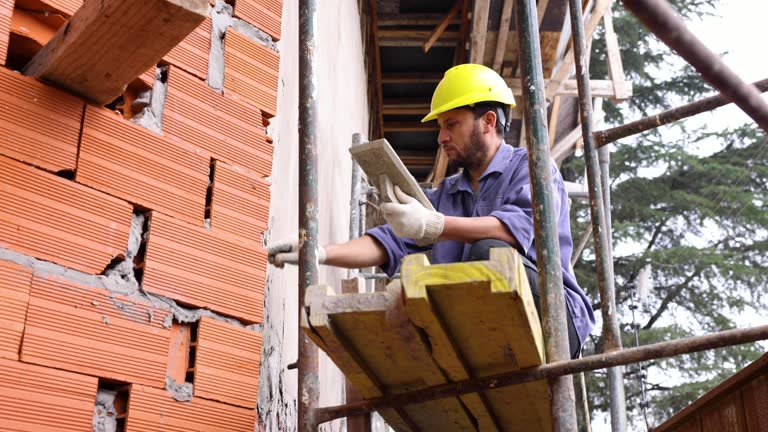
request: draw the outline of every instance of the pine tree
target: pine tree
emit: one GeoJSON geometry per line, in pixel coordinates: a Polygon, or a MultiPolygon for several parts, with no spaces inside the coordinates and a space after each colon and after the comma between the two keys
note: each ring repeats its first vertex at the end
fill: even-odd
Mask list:
{"type": "MultiPolygon", "coordinates": [[[[768,190],[768,138],[754,125],[746,125],[719,132],[693,128],[682,122],[662,133],[659,129],[617,143],[611,156],[613,241],[615,279],[624,347],[635,345],[631,307],[635,305],[640,345],[748,325],[745,319],[765,309],[768,255],[768,190]],[[642,277],[653,281],[653,287],[642,301],[636,296],[642,277]]],[[[632,365],[624,370],[630,430],[645,430],[641,379],[645,384],[648,420],[651,426],[657,425],[763,353],[761,344],[753,344],[644,363],[644,370],[632,365]]],[[[622,106],[607,105],[607,121],[613,125],[693,100],[713,92],[704,82],[617,4],[613,17],[626,73],[634,85],[634,96],[622,106]],[[677,72],[665,72],[678,65],[677,72]]],[[[589,246],[574,270],[598,308],[598,296],[593,253],[589,246]]],[[[593,412],[608,412],[605,373],[588,373],[588,391],[593,412]]],[[[679,0],[671,3],[689,20],[712,12],[718,0],[679,0]]],[[[593,46],[591,78],[606,78],[605,45],[598,33],[593,46]]],[[[577,238],[589,222],[589,210],[585,202],[574,202],[572,229],[577,238]]],[[[563,174],[570,180],[582,181],[583,159],[574,157],[564,163],[563,174]]],[[[602,345],[598,328],[586,350],[600,352],[602,345]]]]}

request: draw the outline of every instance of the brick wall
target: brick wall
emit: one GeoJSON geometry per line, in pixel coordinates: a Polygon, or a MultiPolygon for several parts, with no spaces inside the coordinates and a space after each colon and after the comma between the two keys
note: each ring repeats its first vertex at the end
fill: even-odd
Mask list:
{"type": "Polygon", "coordinates": [[[279,56],[273,46],[280,36],[281,0],[238,0],[233,21],[262,30],[272,41],[227,29],[223,52],[211,55],[211,41],[218,37],[210,17],[161,60],[157,82],[154,68],[138,78],[144,84],[127,89],[123,99],[104,107],[90,105],[71,94],[21,75],[16,71],[80,6],[83,0],[0,0],[0,199],[0,379],[0,431],[83,431],[87,430],[142,431],[254,431],[262,347],[261,330],[267,267],[262,241],[269,215],[272,144],[264,129],[268,119],[276,115],[279,56]],[[149,86],[168,94],[145,109],[129,106],[149,86]],[[207,84],[208,70],[224,67],[224,89],[215,90],[207,84]],[[143,123],[150,111],[163,113],[155,128],[143,123]]]}

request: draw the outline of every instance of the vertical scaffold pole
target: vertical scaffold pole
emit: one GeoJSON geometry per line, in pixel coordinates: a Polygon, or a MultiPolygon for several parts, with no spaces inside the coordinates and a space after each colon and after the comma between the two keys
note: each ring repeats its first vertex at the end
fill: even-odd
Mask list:
{"type": "MultiPolygon", "coordinates": [[[[299,88],[299,199],[300,203],[299,216],[299,291],[298,300],[300,321],[304,308],[304,298],[307,287],[317,283],[317,248],[318,244],[317,231],[318,182],[316,136],[317,107],[316,100],[317,96],[315,66],[316,41],[315,37],[317,10],[316,0],[299,0],[299,66],[298,70],[299,88]]],[[[317,427],[314,410],[319,403],[318,348],[301,329],[299,322],[298,371],[298,432],[314,432],[317,427]]]]}
{"type": "MultiPolygon", "coordinates": [[[[547,362],[561,361],[570,359],[568,346],[565,304],[557,227],[557,220],[552,183],[552,164],[550,155],[546,119],[547,108],[545,96],[536,4],[533,0],[515,0],[516,20],[520,44],[519,56],[523,82],[524,124],[529,152],[529,161],[534,219],[535,238],[543,319],[542,319],[547,362]]],[[[554,432],[576,432],[575,396],[571,376],[551,377],[549,383],[552,400],[551,409],[554,432]]]]}
{"type": "MultiPolygon", "coordinates": [[[[608,352],[621,349],[621,342],[616,309],[612,254],[607,216],[609,197],[601,184],[601,172],[598,153],[593,136],[593,119],[592,100],[586,59],[587,57],[581,0],[569,0],[569,5],[576,69],[576,76],[584,149],[585,163],[587,170],[589,199],[597,268],[598,284],[602,307],[604,351],[608,352]]],[[[608,369],[608,378],[612,432],[624,432],[626,428],[626,405],[623,381],[623,370],[620,366],[608,369]]]]}

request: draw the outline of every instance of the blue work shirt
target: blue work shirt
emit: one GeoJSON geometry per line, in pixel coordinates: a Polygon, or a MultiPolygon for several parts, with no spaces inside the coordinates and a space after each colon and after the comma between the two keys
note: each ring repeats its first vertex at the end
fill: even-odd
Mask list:
{"type": "MultiPolygon", "coordinates": [[[[488,167],[479,180],[478,192],[473,191],[468,173],[454,175],[441,182],[437,189],[426,191],[426,195],[437,211],[447,216],[470,217],[493,216],[503,223],[517,240],[526,257],[536,264],[536,249],[534,243],[534,232],[529,169],[526,149],[512,147],[502,143],[488,167]]],[[[595,321],[590,302],[577,282],[570,262],[573,246],[571,235],[567,195],[562,177],[554,163],[552,163],[552,176],[555,188],[555,206],[558,210],[557,222],[563,279],[567,304],[580,340],[583,344],[593,327],[595,321]]],[[[413,240],[400,238],[394,232],[389,225],[383,225],[365,232],[377,240],[387,251],[388,261],[381,269],[391,276],[398,272],[403,257],[409,254],[425,252],[432,248],[432,263],[466,262],[471,245],[460,241],[447,240],[425,247],[417,246],[413,240]]]]}

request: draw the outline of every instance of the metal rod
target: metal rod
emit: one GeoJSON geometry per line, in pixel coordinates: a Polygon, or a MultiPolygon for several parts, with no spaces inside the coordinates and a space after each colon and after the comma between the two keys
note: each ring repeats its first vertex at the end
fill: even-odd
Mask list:
{"type": "MultiPolygon", "coordinates": [[[[609,168],[610,160],[610,152],[608,147],[602,147],[597,150],[600,167],[600,182],[602,187],[603,205],[606,239],[603,252],[605,261],[608,268],[606,277],[609,283],[612,294],[615,302],[615,293],[612,245],[611,197],[609,168]]],[[[626,400],[624,384],[624,373],[623,366],[611,367],[607,371],[612,418],[612,431],[621,432],[626,431],[627,423],[626,400]]],[[[616,337],[620,341],[621,337],[617,318],[616,327],[612,331],[616,331],[616,337]]]]}
{"type": "Polygon", "coordinates": [[[367,400],[345,405],[321,408],[317,410],[318,423],[323,423],[351,415],[357,415],[394,407],[399,407],[489,390],[537,380],[647,361],[759,341],[768,339],[768,325],[749,328],[728,330],[720,332],[609,352],[572,360],[555,362],[532,368],[523,369],[473,380],[444,384],[381,398],[367,400]]]}
{"type": "MultiPolygon", "coordinates": [[[[598,146],[601,147],[617,140],[686,118],[712,110],[733,103],[721,94],[709,97],[693,102],[649,116],[640,119],[617,127],[595,132],[593,135],[598,146]]],[[[752,84],[762,93],[768,91],[768,78],[754,83],[752,84]]]]}
{"type": "Polygon", "coordinates": [[[586,228],[573,252],[571,260],[571,264],[573,267],[577,263],[581,256],[585,248],[588,241],[592,234],[592,224],[586,226],[586,228]]]}
{"type": "MultiPolygon", "coordinates": [[[[598,287],[601,299],[603,323],[603,346],[605,352],[621,349],[621,341],[616,310],[615,291],[609,231],[606,213],[607,198],[601,185],[599,159],[593,136],[593,115],[591,91],[586,60],[587,55],[582,10],[580,0],[569,0],[569,6],[576,70],[576,76],[584,153],[587,174],[590,209],[596,260],[598,287]]],[[[626,428],[626,404],[623,383],[623,370],[619,367],[608,369],[608,390],[609,394],[612,432],[624,432],[626,428]]]]}
{"type": "MultiPolygon", "coordinates": [[[[519,61],[523,85],[524,124],[528,148],[528,158],[530,174],[539,288],[542,293],[541,300],[542,320],[547,362],[563,361],[570,358],[566,321],[566,310],[557,226],[557,211],[555,204],[552,177],[552,166],[546,121],[547,113],[536,4],[534,0],[515,0],[516,20],[519,37],[519,61]]],[[[575,399],[572,376],[554,376],[549,379],[549,388],[552,398],[551,408],[553,431],[558,432],[571,432],[576,430],[575,399]]]]}
{"type": "Polygon", "coordinates": [[[576,375],[575,379],[576,387],[577,411],[579,418],[579,432],[591,432],[591,423],[588,398],[586,386],[585,374],[583,372],[576,375]]]}
{"type": "Polygon", "coordinates": [[[665,0],[623,0],[625,7],[629,10],[652,32],[696,69],[706,81],[718,90],[728,99],[732,101],[753,119],[764,131],[768,133],[768,106],[756,89],[745,82],[732,70],[725,63],[722,59],[708,48],[691,32],[687,28],[682,20],[665,0]]]}
{"type": "Polygon", "coordinates": [[[396,279],[400,277],[400,273],[397,273],[391,276],[387,274],[383,273],[363,273],[359,275],[359,276],[367,280],[377,280],[396,279]]]}
{"type": "MultiPolygon", "coordinates": [[[[349,241],[360,236],[361,214],[361,207],[362,173],[359,164],[352,158],[351,187],[350,210],[349,233],[349,241]]],[[[354,133],[352,136],[352,147],[361,144],[363,139],[361,133],[354,133]]],[[[347,278],[352,278],[358,275],[360,271],[357,269],[349,269],[347,278]]]]}
{"type": "MultiPolygon", "coordinates": [[[[299,0],[299,66],[298,70],[299,86],[299,125],[298,129],[299,141],[299,199],[300,203],[299,216],[299,286],[298,301],[299,309],[298,318],[302,316],[306,289],[317,282],[317,229],[318,183],[316,138],[317,96],[315,66],[317,5],[315,0],[299,0]]],[[[317,425],[315,421],[315,410],[319,403],[318,348],[303,331],[299,330],[298,363],[298,431],[303,432],[315,432],[317,425]]],[[[298,328],[302,328],[300,322],[298,328]]]]}

